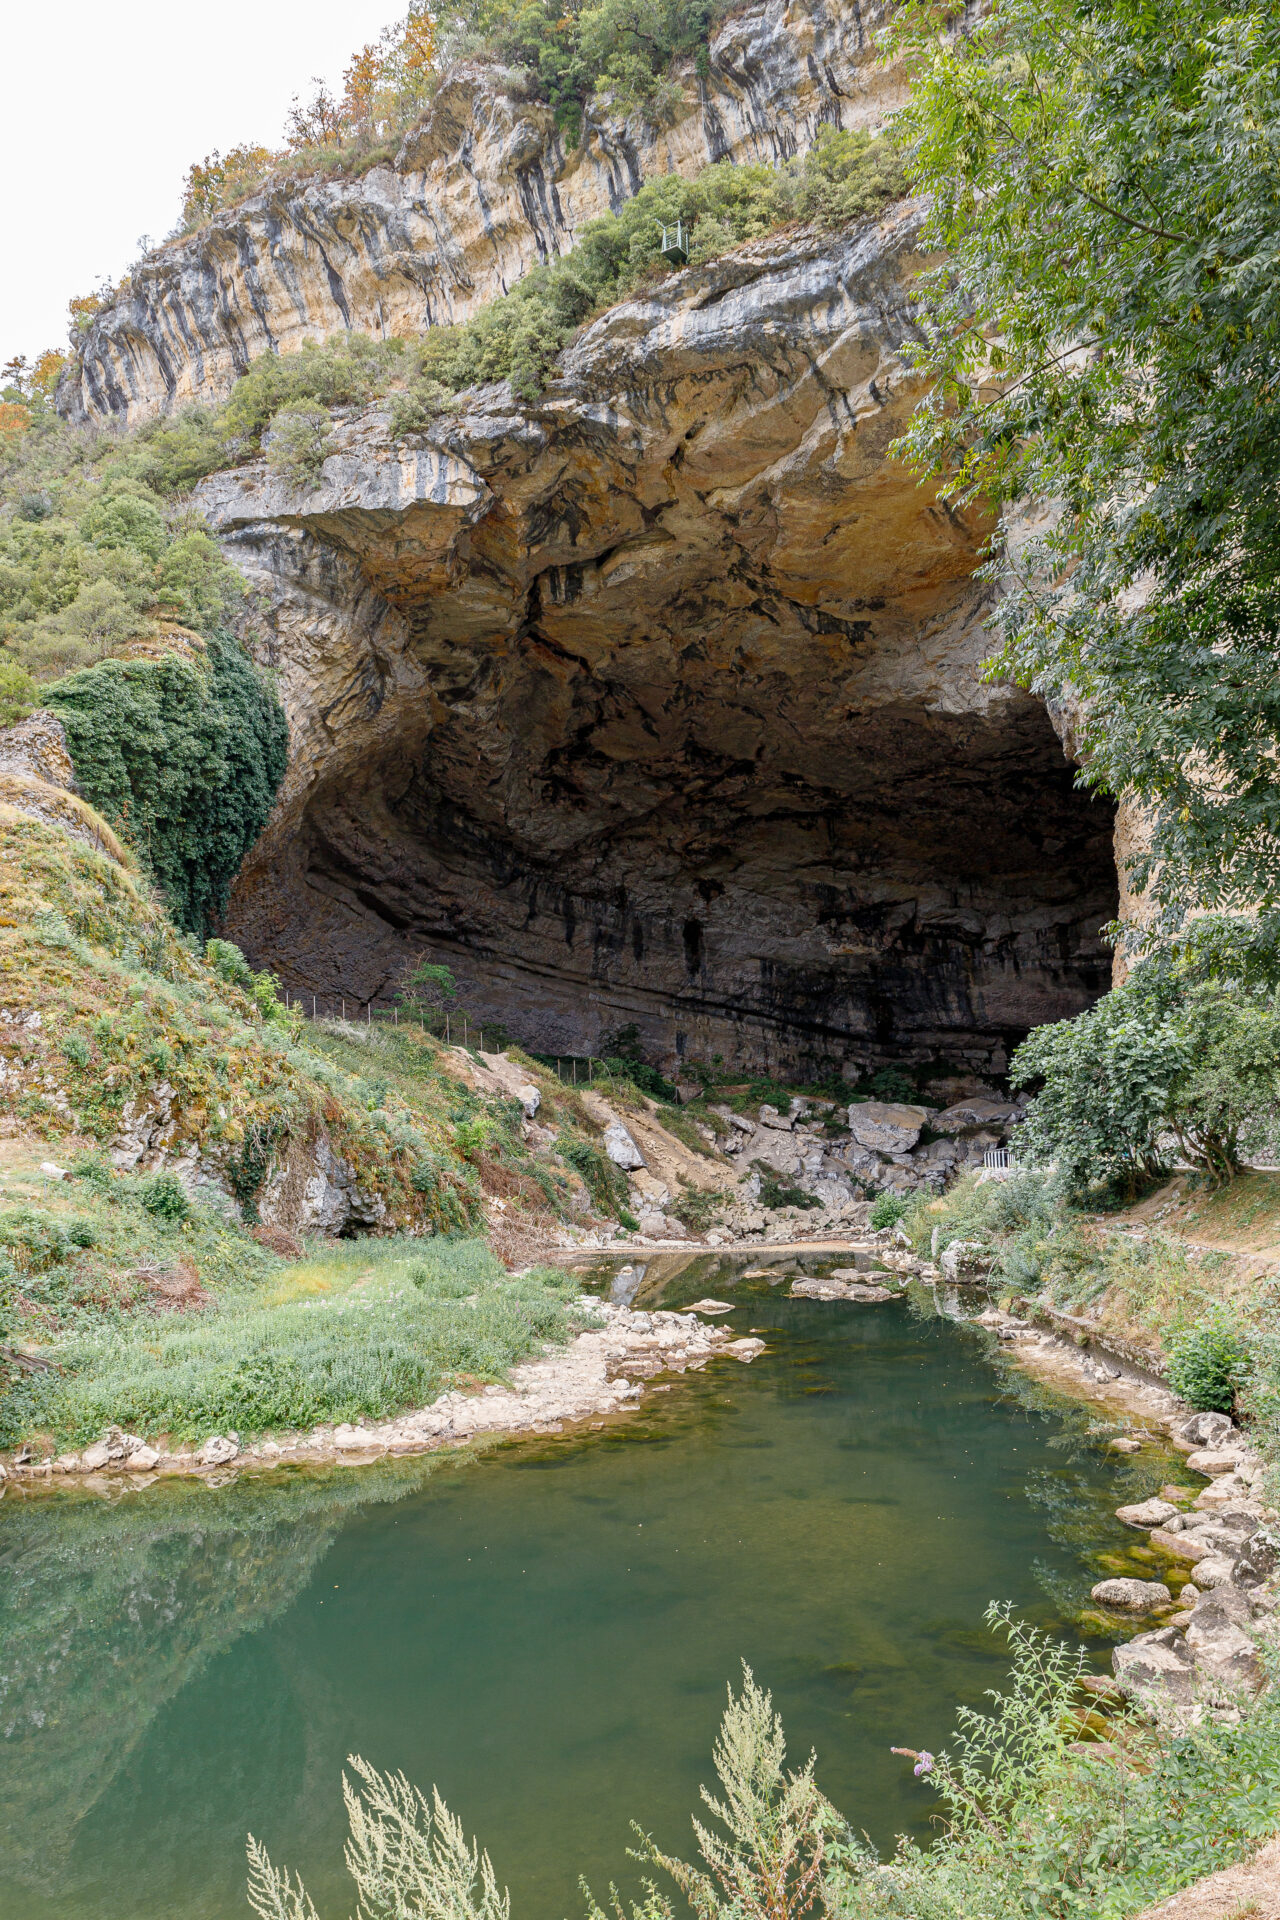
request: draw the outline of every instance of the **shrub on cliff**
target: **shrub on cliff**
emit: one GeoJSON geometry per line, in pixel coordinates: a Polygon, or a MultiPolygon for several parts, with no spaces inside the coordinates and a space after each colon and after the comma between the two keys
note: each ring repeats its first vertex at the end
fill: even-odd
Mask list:
{"type": "Polygon", "coordinates": [[[225,623],[242,598],[242,584],[206,532],[183,511],[173,509],[152,484],[159,477],[136,439],[113,442],[91,463],[87,437],[46,415],[0,465],[0,659],[43,680],[89,665],[175,622],[203,633],[225,623]]]}
{"type": "Polygon", "coordinates": [[[698,55],[705,74],[708,31],[720,8],[717,0],[599,0],[579,8],[564,9],[556,0],[446,0],[439,17],[498,59],[525,70],[538,92],[555,110],[557,123],[575,143],[580,136],[584,113],[594,97],[625,112],[638,111],[660,121],[675,108],[680,96],[669,76],[672,63],[682,55],[698,55]]]}
{"type": "Polygon", "coordinates": [[[873,216],[904,189],[902,162],[893,144],[862,133],[823,129],[809,154],[780,168],[719,162],[690,179],[672,173],[649,181],[617,211],[587,222],[570,254],[533,268],[509,293],[491,302],[463,327],[431,329],[416,347],[417,379],[448,391],[507,377],[521,396],[532,399],[542,391],[556,358],[582,323],[621,299],[647,279],[666,276],[670,271],[661,253],[663,231],[680,221],[692,233],[691,260],[696,265],[799,219],[833,226],[873,216]]]}
{"type": "Polygon", "coordinates": [[[221,914],[240,864],[265,822],[284,771],[288,733],[277,697],[234,641],[215,635],[208,643],[207,664],[168,654],[157,660],[107,661],[65,679],[47,691],[46,700],[63,722],[81,791],[141,855],[161,886],[177,922],[188,931],[204,934],[221,914]]]}

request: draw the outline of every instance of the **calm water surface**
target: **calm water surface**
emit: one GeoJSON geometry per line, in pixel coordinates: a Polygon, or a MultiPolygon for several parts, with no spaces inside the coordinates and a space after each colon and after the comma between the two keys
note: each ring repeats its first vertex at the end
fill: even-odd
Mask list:
{"type": "Polygon", "coordinates": [[[0,1508],[0,1910],[10,1920],[242,1920],[245,1830],[303,1872],[323,1915],[348,1915],[351,1886],[341,1868],[340,1766],[350,1751],[440,1791],[489,1848],[518,1920],[554,1920],[583,1911],[576,1878],[635,1885],[626,1849],[634,1816],[667,1847],[683,1851],[726,1692],[746,1660],[776,1695],[796,1759],[816,1747],[821,1785],[881,1845],[902,1828],[925,1833],[931,1798],[889,1746],[943,1746],[960,1701],[976,1701],[1005,1665],[981,1618],[991,1598],[1008,1599],[1041,1624],[1069,1627],[1090,1583],[1126,1553],[1112,1508],[1161,1479],[1163,1462],[1115,1463],[1067,1408],[1008,1391],[975,1334],[896,1302],[875,1308],[789,1299],[727,1262],[701,1261],[667,1286],[668,1305],[732,1288],[734,1331],[763,1330],[771,1349],[749,1368],[724,1360],[648,1399],[639,1416],[587,1437],[507,1446],[466,1465],[414,1462],[248,1482],[218,1491],[170,1485],[118,1500],[7,1498],[0,1508]]]}

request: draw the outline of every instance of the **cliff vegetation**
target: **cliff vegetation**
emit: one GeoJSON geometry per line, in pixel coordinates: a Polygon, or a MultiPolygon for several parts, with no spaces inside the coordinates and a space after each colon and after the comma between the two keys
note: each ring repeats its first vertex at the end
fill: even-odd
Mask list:
{"type": "MultiPolygon", "coordinates": [[[[457,0],[430,10],[416,0],[406,15],[352,55],[337,94],[320,82],[307,100],[295,97],[279,150],[248,142],[195,163],[188,172],[177,233],[188,234],[273,181],[311,174],[358,174],[394,158],[399,142],[437,91],[446,70],[460,60],[477,58],[507,68],[507,81],[526,97],[548,103],[569,143],[575,144],[593,107],[662,121],[679,109],[685,91],[672,69],[691,59],[698,74],[706,77],[708,30],[726,9],[721,0],[596,0],[596,4],[564,7],[541,0],[457,0]]],[[[105,296],[80,301],[77,317],[86,324],[105,296]]]]}

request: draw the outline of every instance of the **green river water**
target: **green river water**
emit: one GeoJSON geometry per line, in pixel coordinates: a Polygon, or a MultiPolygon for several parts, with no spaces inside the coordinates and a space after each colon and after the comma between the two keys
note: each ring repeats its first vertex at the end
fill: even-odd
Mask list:
{"type": "MultiPolygon", "coordinates": [[[[770,1349],[750,1367],[718,1360],[601,1432],[499,1447],[482,1456],[250,1479],[216,1490],[174,1482],[108,1503],[81,1496],[7,1497],[0,1507],[0,1915],[14,1920],[244,1920],[244,1833],[302,1871],[323,1916],[347,1916],[353,1902],[342,1866],[341,1764],[352,1750],[440,1792],[489,1849],[519,1920],[579,1915],[578,1875],[635,1886],[628,1821],[635,1817],[668,1848],[683,1851],[726,1692],[745,1659],[776,1696],[796,1759],[816,1747],[821,1786],[882,1847],[902,1828],[926,1834],[932,1797],[889,1746],[944,1746],[958,1702],[976,1702],[1005,1666],[981,1616],[994,1597],[1069,1633],[1099,1571],[1138,1570],[1112,1510],[1167,1478],[1167,1459],[1109,1457],[1079,1410],[1010,1385],[975,1333],[900,1301],[876,1307],[794,1300],[727,1260],[698,1261],[666,1284],[666,1305],[730,1291],[734,1331],[762,1330],[770,1349]]],[[[650,1268],[641,1304],[660,1290],[650,1268]]]]}

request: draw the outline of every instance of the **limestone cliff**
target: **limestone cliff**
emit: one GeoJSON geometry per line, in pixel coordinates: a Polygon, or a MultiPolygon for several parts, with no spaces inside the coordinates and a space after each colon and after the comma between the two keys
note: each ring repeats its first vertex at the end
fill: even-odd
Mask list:
{"type": "Polygon", "coordinates": [[[252,358],[352,328],[383,337],[414,335],[430,325],[465,320],[537,262],[569,251],[584,221],[621,205],[648,177],[674,170],[688,175],[717,160],[776,162],[808,149],[819,126],[877,127],[898,96],[897,82],[877,66],[871,38],[888,6],[876,0],[750,0],[715,29],[705,82],[688,65],[681,75],[683,106],[670,126],[588,115],[581,145],[567,148],[548,108],[528,98],[520,75],[473,61],[449,73],[425,117],[408,133],[394,160],[361,176],[283,181],[214,219],[207,228],[149,253],[95,321],[58,395],[61,409],[75,419],[113,417],[135,423],[184,401],[221,399],[252,358]]]}
{"type": "Polygon", "coordinates": [[[608,1029],[634,1019],[655,1051],[793,1067],[941,1054],[990,1070],[1028,1025],[1077,1010],[1106,984],[1099,927],[1116,909],[1108,808],[1080,793],[1041,703],[982,678],[989,590],[972,580],[982,533],[920,490],[887,453],[918,391],[899,351],[909,335],[918,211],[910,204],[854,232],[781,234],[664,282],[586,327],[541,403],[520,404],[505,385],[466,394],[418,444],[394,444],[378,407],[340,421],[318,484],[298,490],[262,461],[204,482],[199,504],[257,591],[293,734],[292,762],[272,824],[244,870],[231,910],[232,937],[322,1003],[385,997],[411,955],[426,951],[456,968],[471,1008],[542,1049],[595,1052],[608,1029]]]}

